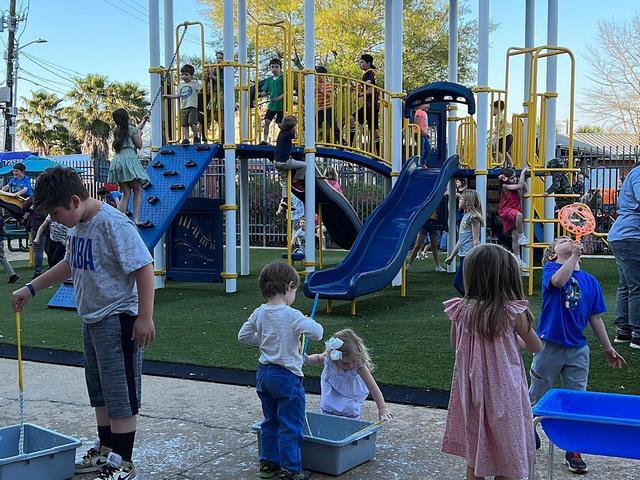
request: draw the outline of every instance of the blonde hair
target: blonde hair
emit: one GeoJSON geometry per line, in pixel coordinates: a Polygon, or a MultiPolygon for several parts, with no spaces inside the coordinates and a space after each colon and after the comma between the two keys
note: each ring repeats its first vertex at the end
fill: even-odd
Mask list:
{"type": "Polygon", "coordinates": [[[571,240],[571,238],[567,236],[561,236],[557,238],[553,240],[553,241],[550,245],[545,248],[543,255],[542,264],[544,265],[550,261],[552,261],[551,257],[555,255],[555,247],[557,244],[559,240],[566,239],[571,240]]]}
{"type": "Polygon", "coordinates": [[[465,200],[466,205],[465,208],[465,213],[471,214],[470,215],[462,226],[463,229],[466,228],[469,222],[479,221],[481,226],[485,226],[485,221],[482,210],[481,198],[478,192],[472,189],[466,189],[461,193],[461,197],[465,200]]]}
{"type": "Polygon", "coordinates": [[[337,171],[334,167],[328,167],[325,171],[325,176],[327,179],[336,181],[338,180],[338,176],[337,171]]]}
{"type": "Polygon", "coordinates": [[[343,341],[343,345],[338,350],[343,353],[343,358],[358,358],[362,363],[371,373],[376,369],[371,359],[367,348],[364,344],[362,339],[351,329],[347,328],[336,332],[332,337],[338,338],[343,341]]]}
{"type": "MultiPolygon", "coordinates": [[[[520,268],[513,254],[500,245],[490,244],[484,244],[474,248],[466,255],[463,268],[465,299],[471,306],[470,329],[481,337],[492,340],[500,336],[509,324],[509,317],[506,311],[506,307],[508,302],[526,299],[523,288],[520,268]]],[[[533,317],[528,308],[525,312],[529,328],[533,323],[533,317]]]]}

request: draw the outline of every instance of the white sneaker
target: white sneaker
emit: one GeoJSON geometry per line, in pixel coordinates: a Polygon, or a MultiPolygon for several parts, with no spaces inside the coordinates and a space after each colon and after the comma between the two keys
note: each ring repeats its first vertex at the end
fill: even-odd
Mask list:
{"type": "Polygon", "coordinates": [[[406,264],[405,269],[406,273],[407,272],[411,271],[412,267],[412,265],[410,264],[406,264]]]}
{"type": "Polygon", "coordinates": [[[93,480],[132,480],[136,478],[136,474],[135,467],[132,462],[123,461],[120,455],[112,452],[107,456],[107,463],[96,472],[98,476],[93,480]]]}
{"type": "Polygon", "coordinates": [[[95,472],[107,463],[107,457],[112,451],[108,448],[100,446],[99,440],[96,440],[93,447],[89,449],[87,453],[81,458],[76,460],[75,465],[75,474],[82,474],[95,472]]]}
{"type": "Polygon", "coordinates": [[[522,246],[525,245],[526,245],[530,242],[524,233],[521,233],[518,238],[518,244],[522,246]]]}
{"type": "Polygon", "coordinates": [[[440,266],[435,267],[435,271],[438,272],[446,272],[446,269],[439,265],[440,266]]]}

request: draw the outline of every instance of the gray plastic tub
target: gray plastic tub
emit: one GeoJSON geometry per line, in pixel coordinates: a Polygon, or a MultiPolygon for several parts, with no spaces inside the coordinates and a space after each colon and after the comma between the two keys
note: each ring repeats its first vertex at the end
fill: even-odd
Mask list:
{"type": "MultiPolygon", "coordinates": [[[[312,412],[307,412],[308,425],[311,431],[305,426],[305,435],[302,450],[302,465],[304,469],[337,476],[371,459],[375,454],[375,444],[377,432],[382,426],[381,424],[371,426],[373,422],[364,421],[312,412]]],[[[256,423],[251,427],[257,432],[259,451],[261,451],[261,421],[256,423]]]]}
{"type": "Polygon", "coordinates": [[[18,446],[20,431],[20,425],[14,425],[0,428],[0,480],[66,480],[74,477],[76,448],[81,445],[80,441],[75,439],[32,424],[24,423],[24,454],[18,455],[18,446]]]}

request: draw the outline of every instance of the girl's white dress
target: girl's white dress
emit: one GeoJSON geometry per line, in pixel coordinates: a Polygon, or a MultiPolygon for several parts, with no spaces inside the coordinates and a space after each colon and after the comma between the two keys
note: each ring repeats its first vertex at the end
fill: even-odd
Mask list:
{"type": "Polygon", "coordinates": [[[348,417],[353,418],[360,418],[362,407],[369,393],[369,391],[363,379],[358,373],[358,369],[364,367],[361,363],[349,370],[343,370],[337,367],[336,363],[327,356],[324,360],[324,366],[321,378],[321,398],[320,407],[323,413],[348,417]]]}

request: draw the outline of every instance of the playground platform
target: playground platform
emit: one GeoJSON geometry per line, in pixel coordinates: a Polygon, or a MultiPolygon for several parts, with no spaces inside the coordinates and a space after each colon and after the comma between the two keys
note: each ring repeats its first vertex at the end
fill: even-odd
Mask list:
{"type": "MultiPolygon", "coordinates": [[[[145,376],[143,383],[143,407],[138,430],[134,457],[138,470],[138,479],[151,480],[224,479],[257,479],[257,447],[255,434],[250,425],[261,417],[260,404],[253,388],[157,377],[145,376]]],[[[346,479],[365,479],[378,478],[408,480],[463,479],[465,469],[464,460],[440,453],[440,447],[447,411],[393,404],[391,408],[395,416],[378,434],[376,454],[373,460],[338,477],[346,479]]],[[[93,412],[89,407],[82,368],[25,362],[25,414],[28,421],[80,439],[84,448],[92,442],[95,434],[93,412]]],[[[16,424],[18,420],[18,391],[16,381],[16,361],[0,359],[0,421],[0,425],[16,424]]],[[[640,463],[631,460],[589,456],[585,456],[589,469],[588,478],[592,480],[618,479],[622,480],[638,478],[640,463]]],[[[543,447],[538,453],[537,479],[546,479],[546,439],[543,434],[543,447]]],[[[561,464],[560,455],[556,455],[556,479],[575,479],[561,464]]],[[[374,402],[367,402],[364,418],[375,418],[376,411],[374,402]]],[[[308,410],[318,409],[319,396],[307,395],[308,410]]],[[[322,480],[336,477],[316,474],[315,479],[322,480]]],[[[90,475],[73,477],[77,480],[93,479],[90,475]]]]}

